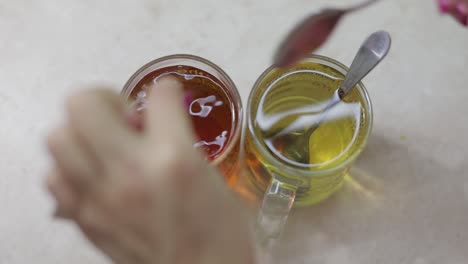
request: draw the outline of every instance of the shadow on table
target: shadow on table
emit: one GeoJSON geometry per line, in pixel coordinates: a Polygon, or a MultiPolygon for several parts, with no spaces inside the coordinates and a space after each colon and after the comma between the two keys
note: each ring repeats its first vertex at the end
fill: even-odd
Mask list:
{"type": "Polygon", "coordinates": [[[447,255],[468,257],[465,249],[459,243],[468,244],[468,231],[462,231],[465,235],[460,235],[460,227],[468,224],[468,207],[465,203],[461,190],[447,183],[447,179],[460,176],[435,161],[410,151],[403,141],[392,142],[380,135],[373,135],[366,150],[350,172],[343,189],[326,201],[318,205],[306,208],[295,209],[290,216],[283,237],[274,253],[274,259],[279,263],[412,263],[420,257],[423,261],[425,257],[443,260],[447,255]],[[405,255],[409,262],[401,262],[405,255]],[[385,255],[385,261],[378,262],[385,255]],[[448,193],[454,193],[450,197],[446,197],[448,193]]]}

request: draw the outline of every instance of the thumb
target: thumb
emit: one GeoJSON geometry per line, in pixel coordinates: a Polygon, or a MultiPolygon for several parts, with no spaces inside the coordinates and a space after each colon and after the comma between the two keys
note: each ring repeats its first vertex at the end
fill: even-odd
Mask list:
{"type": "Polygon", "coordinates": [[[187,144],[192,145],[194,141],[194,134],[191,121],[186,110],[187,107],[184,104],[183,87],[183,83],[173,76],[165,76],[154,81],[151,90],[149,102],[146,115],[146,133],[151,139],[157,143],[171,141],[175,143],[187,145],[187,144]]]}

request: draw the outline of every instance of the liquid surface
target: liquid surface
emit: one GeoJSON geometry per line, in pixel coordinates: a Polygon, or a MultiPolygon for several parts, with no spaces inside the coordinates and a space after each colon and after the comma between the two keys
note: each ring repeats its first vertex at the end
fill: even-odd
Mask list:
{"type": "Polygon", "coordinates": [[[284,162],[297,166],[315,167],[321,169],[335,165],[345,158],[359,132],[359,127],[361,116],[361,102],[341,102],[325,112],[323,112],[340,83],[342,79],[317,70],[305,69],[299,69],[278,78],[267,87],[264,95],[260,100],[256,117],[256,131],[264,143],[273,154],[284,162]],[[309,128],[317,122],[321,123],[308,139],[300,142],[308,142],[308,154],[301,150],[302,146],[296,144],[301,137],[305,137],[309,128]],[[303,163],[302,155],[309,155],[308,162],[303,163]],[[296,146],[296,150],[290,146],[296,146]]]}
{"type": "Polygon", "coordinates": [[[185,98],[185,103],[187,111],[191,118],[195,132],[198,137],[198,141],[194,143],[194,147],[203,149],[209,160],[214,160],[221,154],[230,141],[231,136],[231,132],[235,126],[237,109],[235,104],[232,101],[227,89],[222,82],[210,74],[200,69],[187,66],[171,66],[153,71],[142,79],[132,91],[129,97],[130,108],[143,114],[147,106],[149,96],[152,89],[157,89],[157,83],[159,78],[169,75],[173,76],[179,79],[184,86],[185,98]]]}
{"type": "Polygon", "coordinates": [[[249,116],[251,120],[249,129],[245,137],[245,155],[249,173],[249,181],[259,195],[263,195],[270,183],[273,175],[281,182],[297,186],[294,206],[310,205],[322,201],[338,190],[342,185],[344,176],[349,166],[340,166],[352,156],[361,151],[370,127],[370,119],[368,106],[365,99],[358,89],[354,89],[338,104],[327,112],[324,118],[320,114],[326,106],[343,79],[344,75],[332,68],[318,63],[306,62],[286,71],[274,70],[267,74],[257,83],[256,92],[252,95],[249,116]],[[304,132],[318,120],[321,121],[320,125],[308,139],[309,143],[306,147],[309,151],[307,164],[303,163],[300,150],[296,156],[291,155],[295,150],[297,140],[304,136],[304,132]],[[274,163],[268,155],[274,158],[274,163]]]}

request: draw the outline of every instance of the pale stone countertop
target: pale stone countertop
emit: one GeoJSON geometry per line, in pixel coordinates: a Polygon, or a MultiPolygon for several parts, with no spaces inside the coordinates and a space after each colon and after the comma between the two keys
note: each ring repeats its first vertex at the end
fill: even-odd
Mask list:
{"type": "MultiPolygon", "coordinates": [[[[345,5],[354,1],[300,0],[289,1],[277,0],[200,0],[196,1],[158,0],[111,0],[89,1],[57,0],[41,1],[19,0],[0,0],[0,183],[0,264],[52,263],[106,263],[105,259],[83,240],[73,226],[50,219],[53,202],[42,188],[42,180],[49,163],[43,144],[46,132],[60,121],[65,97],[85,84],[100,82],[112,85],[118,90],[135,70],[151,59],[174,53],[193,53],[210,59],[225,69],[238,85],[244,100],[256,78],[268,66],[272,52],[281,36],[301,17],[329,3],[345,5]]],[[[364,80],[374,104],[375,124],[368,148],[351,173],[358,183],[348,183],[341,192],[321,205],[293,212],[287,227],[282,249],[277,252],[278,263],[397,264],[468,263],[468,112],[468,31],[447,17],[440,18],[433,0],[387,0],[371,8],[347,18],[329,43],[317,53],[333,57],[348,65],[363,38],[375,30],[386,29],[394,36],[393,49],[387,60],[364,80]]]]}

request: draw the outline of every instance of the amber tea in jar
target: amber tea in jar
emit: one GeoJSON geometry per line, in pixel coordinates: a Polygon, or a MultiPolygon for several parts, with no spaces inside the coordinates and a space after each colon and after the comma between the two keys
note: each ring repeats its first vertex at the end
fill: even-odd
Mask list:
{"type": "Polygon", "coordinates": [[[190,55],[173,55],[158,59],[144,66],[132,76],[123,89],[122,96],[127,101],[130,111],[136,111],[139,115],[144,115],[151,89],[157,89],[157,80],[165,76],[172,76],[176,78],[182,83],[185,95],[185,103],[187,112],[190,116],[197,139],[192,146],[202,149],[209,161],[219,168],[230,185],[235,181],[239,168],[239,158],[240,136],[242,121],[242,106],[240,97],[236,87],[227,74],[220,68],[214,64],[202,58],[190,55]]]}

